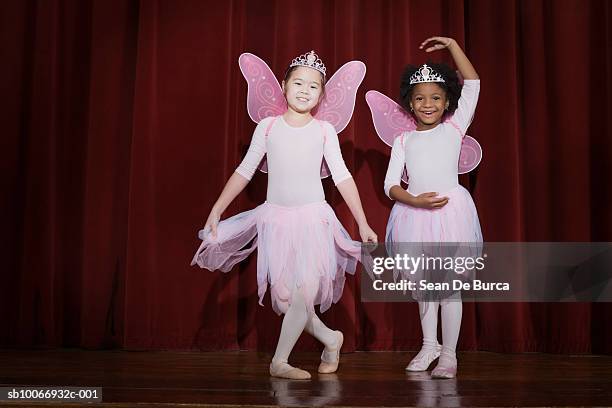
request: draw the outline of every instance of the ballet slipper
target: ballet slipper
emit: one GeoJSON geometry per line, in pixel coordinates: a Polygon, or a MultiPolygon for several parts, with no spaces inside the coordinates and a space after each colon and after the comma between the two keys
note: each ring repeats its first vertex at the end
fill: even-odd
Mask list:
{"type": "Polygon", "coordinates": [[[337,335],[337,345],[335,349],[328,350],[327,348],[324,349],[321,356],[321,362],[318,368],[318,372],[324,374],[328,374],[336,372],[339,366],[340,350],[343,344],[343,335],[341,331],[336,331],[337,335]]]}
{"type": "Polygon", "coordinates": [[[442,346],[438,344],[431,348],[425,347],[421,348],[418,354],[413,358],[405,369],[406,371],[417,372],[426,371],[433,361],[435,361],[440,355],[442,346]]]}
{"type": "Polygon", "coordinates": [[[269,370],[272,377],[282,378],[296,380],[307,380],[311,378],[310,373],[306,371],[296,367],[291,366],[287,363],[271,363],[269,370]]]}
{"type": "Polygon", "coordinates": [[[457,371],[457,360],[455,355],[449,354],[443,351],[441,354],[439,361],[437,365],[431,373],[431,377],[435,379],[451,379],[456,377],[457,371]]]}

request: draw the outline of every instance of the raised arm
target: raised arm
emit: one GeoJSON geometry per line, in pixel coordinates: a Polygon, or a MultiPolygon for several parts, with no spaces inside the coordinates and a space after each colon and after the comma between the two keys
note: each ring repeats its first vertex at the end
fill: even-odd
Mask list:
{"type": "Polygon", "coordinates": [[[455,40],[447,37],[431,37],[423,42],[420,47],[422,50],[425,46],[425,52],[430,52],[447,48],[450,52],[464,80],[458,105],[452,116],[452,122],[460,128],[462,135],[464,135],[471,123],[475,112],[480,90],[480,80],[473,66],[455,40]]]}
{"type": "Polygon", "coordinates": [[[427,39],[420,45],[419,49],[424,49],[427,53],[448,48],[449,51],[459,71],[465,80],[480,79],[475,69],[461,48],[454,39],[446,37],[436,36],[427,39]]]}

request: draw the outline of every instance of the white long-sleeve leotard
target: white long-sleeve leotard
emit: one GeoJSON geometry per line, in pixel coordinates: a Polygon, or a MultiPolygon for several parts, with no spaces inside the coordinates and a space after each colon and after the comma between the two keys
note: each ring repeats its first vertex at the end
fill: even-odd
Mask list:
{"type": "Polygon", "coordinates": [[[400,185],[401,176],[405,165],[407,170],[409,181],[407,191],[414,196],[427,192],[436,192],[441,194],[450,190],[458,185],[458,162],[461,149],[462,137],[471,123],[477,104],[480,87],[480,80],[464,80],[461,96],[458,102],[458,106],[451,119],[460,129],[462,134],[449,122],[444,122],[429,130],[407,132],[396,138],[393,145],[389,164],[385,179],[384,189],[388,197],[391,186],[400,185]]]}
{"type": "Polygon", "coordinates": [[[292,127],[280,116],[275,119],[271,116],[260,121],[254,132],[250,146],[246,155],[235,171],[250,181],[264,155],[266,155],[268,170],[267,203],[285,206],[297,206],[317,202],[323,202],[325,198],[320,176],[321,162],[324,157],[330,170],[335,185],[351,177],[342,157],[338,137],[331,123],[314,119],[302,127],[292,127]],[[266,137],[266,130],[273,119],[275,120],[266,137]]]}

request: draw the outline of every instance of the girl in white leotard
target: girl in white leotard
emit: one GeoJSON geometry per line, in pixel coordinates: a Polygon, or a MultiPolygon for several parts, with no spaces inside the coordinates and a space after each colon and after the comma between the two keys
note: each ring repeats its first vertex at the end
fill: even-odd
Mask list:
{"type": "Polygon", "coordinates": [[[342,293],[346,272],[353,274],[360,256],[361,244],[352,240],[325,200],[320,174],[321,162],[325,158],[335,184],[345,200],[358,224],[362,241],[376,241],[377,237],[367,223],[356,186],[343,160],[336,131],[330,123],[314,119],[310,112],[317,106],[325,85],[325,67],[320,64],[310,65],[310,59],[320,61],[314,53],[295,59],[303,63],[292,64],[286,74],[282,86],[289,107],[282,116],[263,119],[256,128],[247,154],[227,183],[209,215],[202,233],[203,242],[191,262],[209,270],[228,271],[257,248],[258,294],[261,303],[269,283],[273,309],[284,316],[279,341],[269,369],[272,376],[294,379],[307,379],[311,377],[307,371],[288,365],[289,353],[304,330],[325,344],[318,371],[322,373],[331,373],[337,370],[343,338],[342,332],[330,330],[315,314],[314,305],[319,305],[322,312],[338,301],[342,293]],[[254,209],[220,221],[220,215],[248,183],[265,154],[267,159],[268,175],[267,201],[254,209]]]}
{"type": "MultiPolygon", "coordinates": [[[[404,243],[437,243],[442,242],[475,243],[483,242],[476,208],[468,191],[458,183],[458,161],[463,137],[472,120],[479,94],[480,82],[476,71],[455,40],[444,37],[433,37],[424,41],[420,48],[428,52],[444,49],[449,50],[464,80],[463,87],[459,85],[456,73],[443,64],[425,64],[419,67],[408,66],[403,75],[400,90],[402,106],[412,114],[417,124],[417,130],[403,134],[395,139],[384,185],[385,192],[392,199],[397,201],[392,210],[387,227],[386,241],[393,244],[404,243]],[[409,178],[407,191],[401,187],[400,181],[405,165],[409,178]]],[[[432,372],[433,378],[452,378],[456,376],[457,364],[455,351],[461,325],[462,303],[456,293],[453,298],[420,301],[419,306],[423,336],[423,347],[405,369],[409,371],[425,371],[433,361],[439,357],[438,363],[432,372]],[[437,342],[438,309],[441,304],[443,346],[437,342]]]]}

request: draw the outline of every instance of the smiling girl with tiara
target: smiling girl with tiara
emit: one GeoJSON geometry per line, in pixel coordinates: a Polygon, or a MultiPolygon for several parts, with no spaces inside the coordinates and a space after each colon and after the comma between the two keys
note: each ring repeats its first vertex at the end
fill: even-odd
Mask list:
{"type": "Polygon", "coordinates": [[[327,327],[315,314],[314,305],[319,305],[322,313],[341,297],[346,272],[353,274],[360,256],[361,243],[353,241],[325,200],[321,177],[329,169],[334,182],[355,218],[363,242],[376,242],[377,237],[367,223],[355,183],[342,158],[337,133],[345,127],[352,114],[357,89],[365,74],[364,64],[355,60],[346,64],[326,83],[326,66],[313,51],[293,59],[285,74],[281,89],[265,62],[251,54],[243,54],[238,62],[248,84],[248,108],[251,118],[258,123],[246,156],[228,181],[211,211],[199,238],[203,240],[191,263],[210,270],[227,271],[258,248],[257,274],[260,305],[269,283],[273,310],[284,315],[279,341],[270,366],[270,375],[290,379],[309,379],[311,374],[288,363],[289,354],[304,330],[325,345],[318,370],[321,374],[337,371],[343,334],[327,327]],[[221,221],[220,216],[234,199],[245,188],[265,156],[268,175],[267,200],[258,207],[221,221]]]}
{"type": "MultiPolygon", "coordinates": [[[[479,94],[480,82],[476,71],[455,40],[444,37],[430,37],[419,46],[427,52],[448,49],[463,79],[461,87],[457,73],[444,64],[425,64],[419,67],[408,66],[402,76],[400,88],[400,103],[408,114],[403,113],[404,126],[411,130],[398,133],[390,114],[382,111],[390,105],[380,93],[368,93],[366,97],[371,108],[377,131],[383,140],[388,139],[392,142],[392,152],[384,184],[385,193],[395,201],[387,226],[386,240],[391,246],[415,243],[430,247],[423,252],[439,251],[443,242],[454,243],[448,247],[455,251],[467,248],[477,254],[482,244],[482,236],[477,212],[469,192],[458,183],[458,171],[466,165],[465,173],[477,166],[482,151],[476,141],[465,134],[472,120],[479,94]],[[401,187],[401,180],[406,168],[408,186],[407,191],[401,187]],[[471,152],[478,154],[464,158],[471,152]]],[[[454,378],[457,370],[456,349],[462,317],[462,305],[459,292],[415,296],[419,302],[423,341],[421,350],[405,369],[409,371],[424,371],[439,357],[438,363],[431,374],[433,378],[454,378]],[[437,342],[438,310],[441,305],[443,346],[437,342]]],[[[433,278],[436,271],[425,271],[433,278]]],[[[445,272],[438,270],[438,277],[445,272]]]]}

